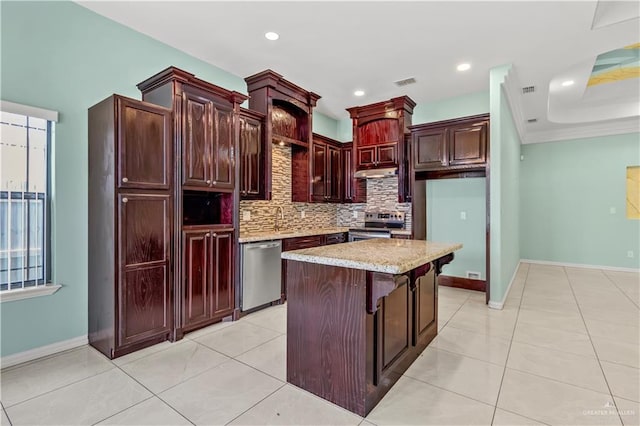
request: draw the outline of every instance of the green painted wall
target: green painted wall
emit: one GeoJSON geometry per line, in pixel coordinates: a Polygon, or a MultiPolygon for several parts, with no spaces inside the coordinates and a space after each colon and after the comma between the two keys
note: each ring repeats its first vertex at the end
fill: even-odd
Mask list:
{"type": "Polygon", "coordinates": [[[463,248],[455,254],[455,260],[444,267],[443,273],[450,276],[465,277],[467,271],[479,272],[482,280],[486,279],[486,178],[467,178],[465,179],[444,179],[427,181],[426,191],[427,195],[427,234],[428,240],[447,242],[458,242],[463,244],[463,248]],[[461,212],[465,212],[466,220],[461,219],[461,212]]]}
{"type": "MultiPolygon", "coordinates": [[[[1,1],[1,50],[2,72],[0,83],[2,99],[9,101],[60,111],[60,121],[56,126],[53,153],[52,247],[53,281],[64,286],[56,295],[1,304],[1,357],[87,334],[87,182],[88,178],[87,149],[87,109],[113,92],[140,99],[136,84],[171,64],[189,71],[201,78],[226,88],[246,93],[246,86],[243,79],[102,17],[72,2],[13,2],[1,1]]],[[[319,131],[330,137],[337,137],[337,121],[334,125],[330,118],[318,114],[319,131]]]]}
{"type": "Polygon", "coordinates": [[[508,104],[503,92],[502,85],[512,65],[504,65],[490,70],[490,139],[491,143],[490,210],[490,302],[500,303],[504,298],[512,276],[517,267],[520,257],[519,212],[519,192],[520,142],[508,104]]]}
{"type": "Polygon", "coordinates": [[[313,112],[313,119],[312,126],[313,132],[326,136],[330,138],[338,140],[338,121],[332,118],[318,112],[313,112]]]}
{"type": "Polygon", "coordinates": [[[414,109],[412,120],[412,124],[420,124],[480,114],[489,113],[489,91],[484,91],[475,93],[417,105],[414,109]]]}
{"type": "Polygon", "coordinates": [[[626,166],[640,165],[640,133],[628,134],[527,145],[522,146],[523,159],[521,170],[521,220],[520,225],[522,258],[527,259],[640,269],[640,220],[626,219],[626,166]],[[634,251],[634,258],[627,257],[627,251],[634,251]],[[611,215],[610,208],[615,208],[615,213],[611,215]]]}

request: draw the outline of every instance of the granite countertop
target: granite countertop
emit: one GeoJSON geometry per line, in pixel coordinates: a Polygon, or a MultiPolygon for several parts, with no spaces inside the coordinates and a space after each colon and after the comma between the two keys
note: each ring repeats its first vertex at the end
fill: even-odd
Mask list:
{"type": "Polygon", "coordinates": [[[333,227],[335,228],[291,230],[255,232],[250,233],[246,232],[241,232],[239,238],[239,243],[257,242],[261,241],[276,240],[299,237],[330,234],[348,232],[349,228],[345,227],[333,227]]]}
{"type": "Polygon", "coordinates": [[[443,243],[420,240],[388,239],[379,238],[366,240],[284,252],[280,255],[284,259],[292,260],[378,272],[396,274],[401,274],[460,249],[463,245],[459,243],[443,243]]]}

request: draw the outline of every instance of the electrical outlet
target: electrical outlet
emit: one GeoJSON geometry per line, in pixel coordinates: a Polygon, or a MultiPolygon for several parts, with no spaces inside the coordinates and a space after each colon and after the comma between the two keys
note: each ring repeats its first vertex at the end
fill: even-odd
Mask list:
{"type": "Polygon", "coordinates": [[[612,214],[616,214],[616,210],[617,211],[615,207],[610,207],[609,211],[611,215],[612,214]]]}
{"type": "Polygon", "coordinates": [[[306,214],[305,210],[302,210],[300,213],[301,220],[302,218],[303,220],[306,216],[306,214]]]}
{"type": "Polygon", "coordinates": [[[353,211],[353,218],[357,219],[358,217],[358,213],[357,211],[353,211]]]}
{"type": "Polygon", "coordinates": [[[467,218],[467,216],[466,211],[461,211],[460,214],[460,219],[462,220],[466,220],[467,218]]]}
{"type": "Polygon", "coordinates": [[[633,258],[634,256],[634,252],[630,250],[627,253],[627,257],[629,258],[633,258]]]}
{"type": "Polygon", "coordinates": [[[246,221],[250,220],[251,218],[251,214],[249,210],[244,210],[242,215],[242,219],[246,221]]]}

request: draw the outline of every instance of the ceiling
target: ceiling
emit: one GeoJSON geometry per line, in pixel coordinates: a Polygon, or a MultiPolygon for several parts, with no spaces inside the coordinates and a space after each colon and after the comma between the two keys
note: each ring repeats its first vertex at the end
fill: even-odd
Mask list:
{"type": "MultiPolygon", "coordinates": [[[[639,16],[640,2],[555,1],[437,2],[305,2],[170,2],[104,2],[82,1],[81,5],[238,76],[245,77],[269,68],[296,84],[322,96],[316,110],[336,119],[349,118],[344,108],[367,104],[407,94],[419,104],[489,90],[489,69],[500,65],[512,64],[518,87],[535,86],[535,92],[524,96],[519,89],[517,95],[521,110],[517,117],[521,132],[547,132],[577,124],[564,119],[559,123],[548,120],[549,88],[554,79],[564,78],[573,67],[589,73],[598,55],[640,42],[639,16]],[[394,81],[415,77],[415,84],[397,88],[394,81]],[[280,40],[270,42],[263,35],[268,31],[279,32],[280,40]],[[456,66],[463,62],[471,63],[471,70],[458,72],[456,66]],[[357,97],[352,93],[358,89],[366,91],[365,96],[357,97]],[[536,123],[526,123],[535,117],[536,123]]],[[[595,101],[601,110],[616,104],[618,94],[614,89],[608,97],[606,84],[601,95],[588,99],[591,106],[595,101]]],[[[589,75],[582,82],[572,89],[584,94],[589,75]]],[[[639,114],[640,94],[633,99],[639,114]]],[[[591,114],[589,121],[603,120],[596,114],[591,114]]],[[[610,121],[622,117],[605,116],[610,121]]]]}

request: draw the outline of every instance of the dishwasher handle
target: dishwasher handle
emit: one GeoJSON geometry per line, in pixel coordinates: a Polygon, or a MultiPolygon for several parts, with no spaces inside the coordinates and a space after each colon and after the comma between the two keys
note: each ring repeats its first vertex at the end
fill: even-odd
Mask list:
{"type": "Polygon", "coordinates": [[[252,244],[248,244],[246,248],[249,249],[266,249],[280,247],[281,245],[281,241],[277,241],[277,242],[266,243],[252,244]]]}

